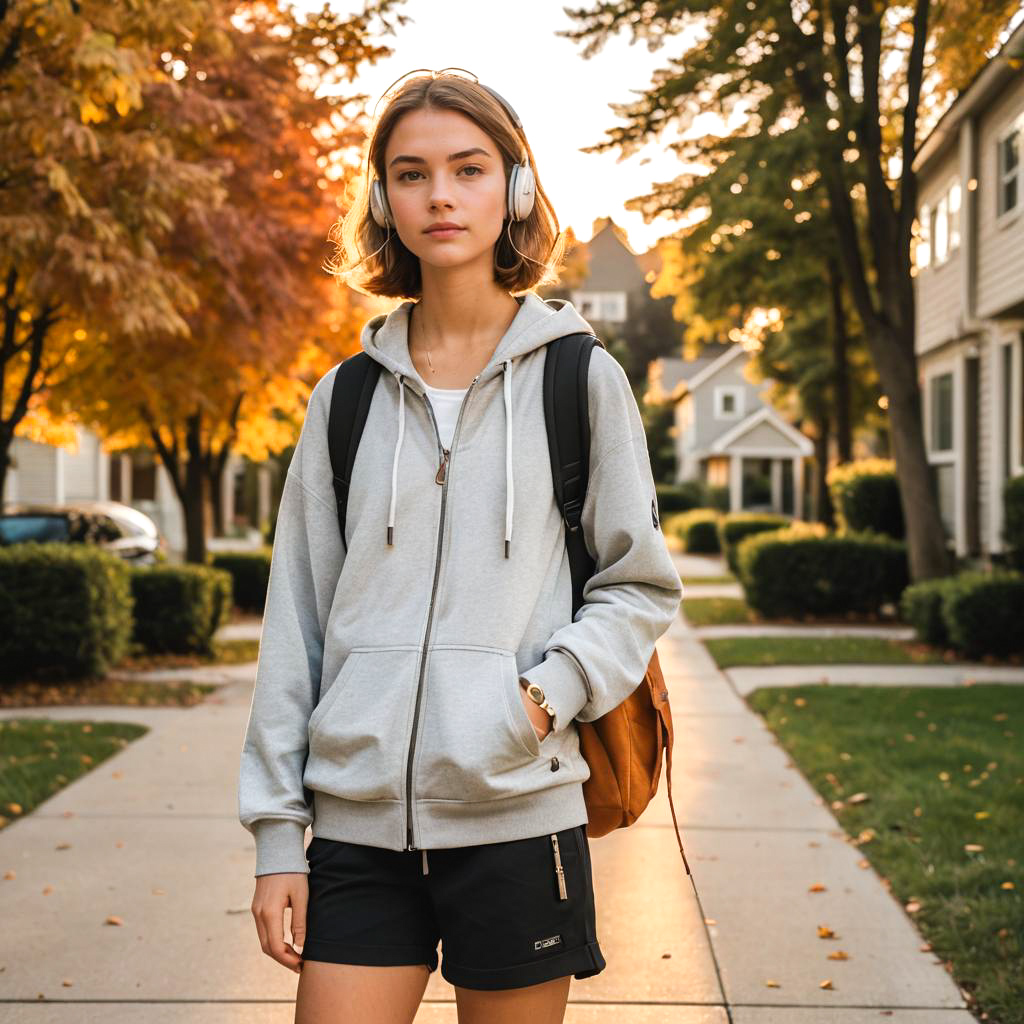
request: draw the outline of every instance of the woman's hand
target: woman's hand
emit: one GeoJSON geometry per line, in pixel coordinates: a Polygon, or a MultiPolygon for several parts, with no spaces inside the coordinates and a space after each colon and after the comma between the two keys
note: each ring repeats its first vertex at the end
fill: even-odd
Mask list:
{"type": "Polygon", "coordinates": [[[533,725],[539,740],[543,740],[550,731],[553,720],[550,715],[526,695],[525,687],[520,683],[519,689],[520,693],[520,698],[533,725]]]}
{"type": "Polygon", "coordinates": [[[306,914],[308,899],[308,876],[304,873],[272,873],[258,876],[251,910],[255,919],[261,945],[263,952],[295,972],[300,974],[302,961],[300,955],[303,947],[306,929],[306,914]],[[287,906],[291,906],[291,927],[292,945],[284,942],[284,911],[287,906]]]}

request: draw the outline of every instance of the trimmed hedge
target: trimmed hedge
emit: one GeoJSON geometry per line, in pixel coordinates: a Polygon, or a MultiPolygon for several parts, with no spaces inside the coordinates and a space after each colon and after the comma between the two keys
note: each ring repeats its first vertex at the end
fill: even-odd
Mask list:
{"type": "Polygon", "coordinates": [[[803,617],[851,613],[876,613],[887,602],[897,602],[908,581],[906,546],[901,542],[874,534],[828,534],[807,524],[753,535],[740,542],[737,558],[740,578],[745,590],[748,604],[765,617],[803,617]]]}
{"type": "Polygon", "coordinates": [[[720,550],[718,530],[718,523],[720,515],[716,510],[703,508],[681,514],[674,522],[675,529],[682,542],[685,551],[689,553],[698,553],[717,554],[720,550]]]}
{"type": "Polygon", "coordinates": [[[135,567],[132,571],[131,582],[135,605],[135,625],[133,639],[151,653],[198,653],[210,656],[214,655],[213,638],[216,631],[228,618],[232,604],[232,576],[227,570],[184,563],[179,565],[135,567]]]}
{"type": "Polygon", "coordinates": [[[913,627],[919,641],[944,648],[949,644],[949,638],[943,614],[943,599],[949,580],[944,578],[926,580],[907,586],[900,599],[900,613],[903,620],[913,627]]]}
{"type": "Polygon", "coordinates": [[[659,513],[659,517],[679,512],[689,511],[704,504],[703,488],[701,482],[694,480],[672,484],[655,484],[659,513]]]}
{"type": "Polygon", "coordinates": [[[893,460],[877,459],[866,459],[834,466],[828,473],[827,482],[840,531],[846,533],[871,531],[899,539],[905,537],[905,527],[895,466],[893,460]]]}
{"type": "Polygon", "coordinates": [[[1024,570],[1024,474],[1006,480],[1003,489],[1004,519],[1003,538],[1007,547],[1007,559],[1010,565],[1017,569],[1024,570]]]}
{"type": "Polygon", "coordinates": [[[231,575],[233,603],[239,608],[246,611],[259,612],[264,611],[268,584],[272,552],[272,547],[265,547],[257,551],[249,552],[224,552],[213,554],[208,557],[208,564],[214,568],[225,570],[231,575]]]}
{"type": "Polygon", "coordinates": [[[720,549],[725,556],[730,569],[734,574],[738,572],[738,565],[736,561],[737,546],[741,540],[748,536],[763,532],[774,531],[788,526],[791,521],[788,517],[770,514],[738,512],[725,515],[719,522],[718,529],[720,549]]]}
{"type": "Polygon", "coordinates": [[[1024,652],[1024,631],[1020,627],[1021,610],[1024,606],[1024,575],[1014,571],[1002,570],[993,572],[963,572],[949,579],[943,590],[943,615],[951,644],[971,659],[989,655],[1000,657],[1024,652]]]}
{"type": "Polygon", "coordinates": [[[56,542],[27,542],[0,549],[0,681],[9,683],[28,678],[50,681],[102,677],[129,652],[132,627],[132,597],[129,566],[120,558],[91,545],[56,542]]]}

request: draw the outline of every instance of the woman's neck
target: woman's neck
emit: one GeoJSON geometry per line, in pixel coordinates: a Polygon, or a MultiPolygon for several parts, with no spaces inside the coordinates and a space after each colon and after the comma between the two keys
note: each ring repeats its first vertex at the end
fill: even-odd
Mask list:
{"type": "Polygon", "coordinates": [[[424,381],[436,387],[464,388],[487,363],[520,308],[518,301],[503,290],[471,294],[438,293],[436,289],[424,295],[410,310],[408,347],[411,359],[424,381]]]}

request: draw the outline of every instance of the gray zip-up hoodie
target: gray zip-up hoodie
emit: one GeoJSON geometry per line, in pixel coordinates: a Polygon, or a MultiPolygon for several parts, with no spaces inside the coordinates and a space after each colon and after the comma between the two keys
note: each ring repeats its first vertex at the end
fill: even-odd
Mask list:
{"type": "Polygon", "coordinates": [[[678,612],[683,588],[658,523],[655,491],[642,421],[625,373],[606,349],[594,349],[589,367],[590,483],[581,516],[586,544],[597,565],[574,621],[563,523],[554,496],[543,407],[544,343],[560,336],[592,329],[567,300],[544,300],[530,291],[490,359],[464,395],[450,451],[443,449],[423,382],[408,354],[407,329],[412,300],[366,322],[361,347],[383,366],[354,464],[347,509],[346,548],[341,541],[326,434],[335,366],[316,383],[284,485],[277,521],[255,686],[239,767],[239,818],[257,841],[256,875],[307,871],[303,833],[395,850],[443,848],[531,837],[587,822],[582,784],[589,776],[574,721],[593,721],[623,701],[642,681],[655,644],[678,612]],[[556,712],[550,732],[540,741],[520,697],[520,678],[540,684],[556,712]]]}

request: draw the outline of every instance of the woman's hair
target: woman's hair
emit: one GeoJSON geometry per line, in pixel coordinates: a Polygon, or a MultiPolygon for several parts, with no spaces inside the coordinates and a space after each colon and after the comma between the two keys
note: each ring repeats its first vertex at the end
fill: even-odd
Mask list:
{"type": "MultiPolygon", "coordinates": [[[[522,137],[502,104],[487,90],[470,79],[457,75],[443,74],[409,79],[387,104],[376,123],[370,139],[368,162],[377,178],[386,186],[385,149],[396,124],[403,115],[419,109],[451,110],[470,118],[495,142],[501,156],[506,188],[511,168],[526,156],[535,174],[535,203],[526,220],[503,223],[502,234],[495,244],[493,279],[511,294],[526,291],[540,284],[556,283],[566,244],[552,205],[540,183],[528,141],[522,137]]],[[[372,217],[369,204],[370,178],[366,175],[360,177],[348,212],[333,225],[328,235],[342,261],[355,256],[357,262],[345,268],[333,259],[325,265],[329,273],[363,293],[380,296],[418,299],[422,297],[422,281],[419,258],[404,245],[394,228],[381,228],[372,217]]]]}

